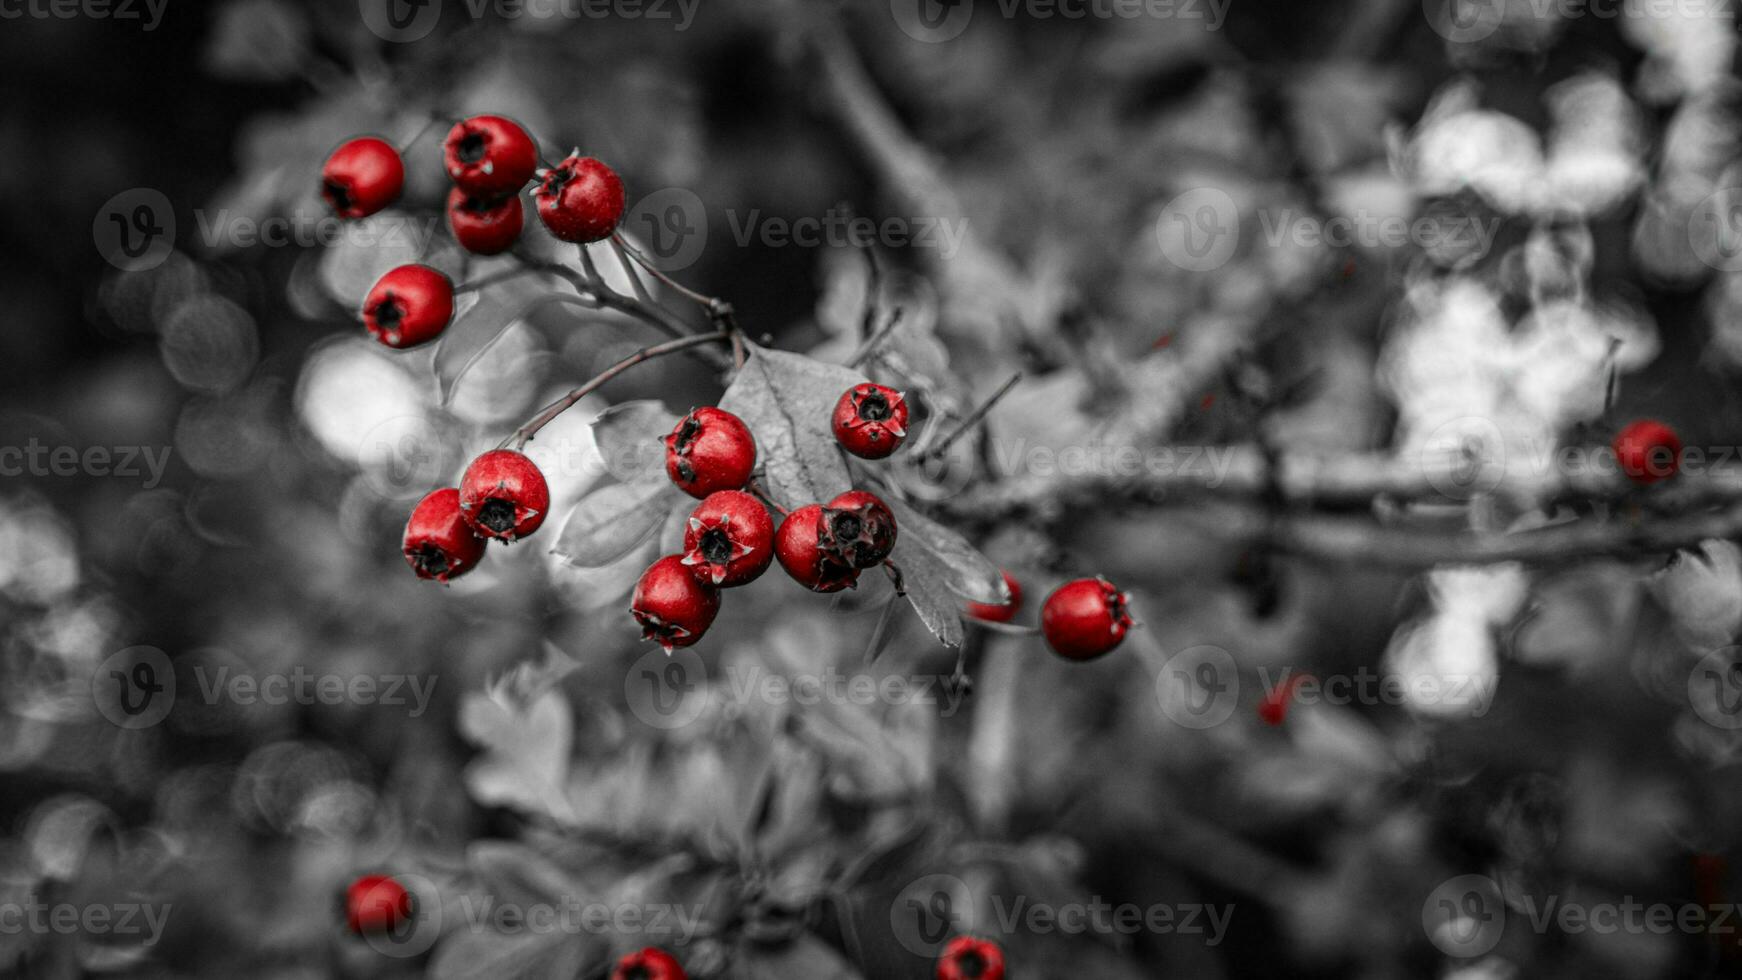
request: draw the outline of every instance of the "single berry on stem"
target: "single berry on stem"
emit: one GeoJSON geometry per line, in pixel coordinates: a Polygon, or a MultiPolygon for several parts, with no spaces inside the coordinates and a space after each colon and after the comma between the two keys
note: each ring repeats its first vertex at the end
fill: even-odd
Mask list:
{"type": "Polygon", "coordinates": [[[1002,576],[1010,597],[1007,603],[1000,605],[970,601],[966,605],[966,614],[973,618],[989,622],[1009,622],[1021,609],[1023,598],[1022,588],[1019,581],[1007,571],[1003,571],[1002,576]]]}
{"type": "Polygon", "coordinates": [[[364,300],[362,318],[367,331],[382,344],[397,349],[409,348],[432,340],[441,334],[452,318],[454,307],[454,286],[446,275],[426,265],[410,264],[397,267],[384,274],[373,286],[364,300]]]}
{"type": "Polygon", "coordinates": [[[542,173],[534,195],[537,212],[551,234],[564,241],[583,244],[605,240],[614,232],[624,212],[625,194],[622,181],[612,169],[600,161],[577,153],[542,173]]]}
{"type": "Polygon", "coordinates": [[[935,976],[937,980],[1003,980],[1005,973],[1004,957],[1001,948],[991,941],[969,936],[959,936],[952,939],[944,948],[937,962],[935,976]]]}
{"type": "Polygon", "coordinates": [[[459,491],[454,488],[442,488],[427,494],[413,510],[403,533],[402,552],[418,578],[445,583],[475,568],[484,554],[486,542],[473,531],[461,512],[459,491]]]}
{"type": "Polygon", "coordinates": [[[1675,475],[1679,470],[1683,448],[1681,440],[1672,428],[1657,420],[1645,419],[1630,423],[1615,436],[1612,447],[1622,472],[1636,484],[1647,485],[1675,475]]]}
{"type": "Polygon", "coordinates": [[[894,549],[897,535],[896,519],[890,508],[877,496],[867,491],[854,490],[839,495],[826,506],[824,524],[832,549],[856,569],[871,568],[882,563],[894,549]]]}
{"type": "Polygon", "coordinates": [[[853,455],[868,459],[880,459],[891,455],[906,438],[909,410],[902,393],[882,385],[866,382],[855,386],[844,393],[837,402],[832,415],[832,429],[840,445],[853,455]]]}
{"type": "Polygon", "coordinates": [[[704,499],[714,492],[742,489],[749,480],[756,461],[755,441],[748,427],[735,414],[713,407],[700,407],[681,419],[670,435],[665,437],[667,473],[678,487],[693,497],[704,499]]]}
{"type": "Polygon", "coordinates": [[[321,194],[337,216],[344,218],[361,218],[377,213],[398,199],[404,186],[404,165],[399,153],[392,145],[376,137],[358,137],[341,144],[327,159],[321,171],[321,194]]]}
{"type": "Polygon", "coordinates": [[[686,526],[682,562],[706,583],[722,588],[746,584],[764,573],[773,560],[774,524],[766,508],[753,495],[737,490],[726,490],[711,494],[691,513],[686,526]]]}
{"type": "Polygon", "coordinates": [[[543,475],[527,455],[511,450],[499,449],[483,453],[469,464],[462,478],[459,490],[461,510],[467,521],[480,535],[510,542],[531,534],[544,522],[550,506],[549,488],[543,475]]]}
{"type": "Polygon", "coordinates": [[[691,646],[700,640],[717,615],[720,605],[719,593],[714,587],[698,580],[680,556],[673,555],[659,558],[643,573],[634,590],[630,610],[643,631],[643,639],[658,641],[668,652],[674,648],[691,646]]]}
{"type": "Polygon", "coordinates": [[[456,242],[468,251],[480,255],[497,255],[511,248],[519,237],[523,228],[523,205],[517,194],[497,199],[470,196],[458,187],[449,193],[446,211],[450,229],[456,242]]]}
{"type": "Polygon", "coordinates": [[[828,525],[825,510],[821,505],[811,504],[793,511],[783,520],[776,534],[775,554],[782,567],[796,581],[810,590],[821,593],[833,593],[855,585],[860,571],[835,549],[828,525]]]}
{"type": "Polygon", "coordinates": [[[1041,613],[1041,630],[1049,646],[1062,658],[1080,661],[1094,659],[1117,647],[1134,623],[1127,609],[1127,596],[1103,578],[1084,578],[1065,583],[1047,597],[1041,613]]]}
{"type": "Polygon", "coordinates": [[[410,893],[398,882],[387,875],[367,875],[358,878],[347,887],[345,895],[346,926],[354,933],[376,933],[392,931],[410,918],[412,910],[410,893]]]}
{"type": "Polygon", "coordinates": [[[494,198],[516,193],[533,177],[538,165],[538,150],[533,140],[519,124],[508,118],[496,115],[479,115],[461,121],[452,128],[444,141],[444,162],[449,175],[459,189],[470,195],[486,198],[494,198]]]}

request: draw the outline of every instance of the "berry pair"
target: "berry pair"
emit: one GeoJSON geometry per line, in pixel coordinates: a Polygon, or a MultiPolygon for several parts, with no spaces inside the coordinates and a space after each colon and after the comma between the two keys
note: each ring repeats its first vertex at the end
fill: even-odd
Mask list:
{"type": "Polygon", "coordinates": [[[861,570],[881,564],[892,552],[897,536],[896,520],[890,508],[876,495],[857,489],[840,495],[826,505],[811,504],[793,511],[784,519],[776,536],[775,553],[782,566],[793,579],[814,592],[831,593],[855,586],[861,570]]]}
{"type": "Polygon", "coordinates": [[[414,509],[402,535],[402,553],[418,578],[447,582],[477,566],[491,537],[508,543],[533,533],[545,521],[551,501],[545,477],[524,453],[500,449],[484,453],[469,463],[458,488],[441,488],[426,495],[414,509]]]}
{"type": "Polygon", "coordinates": [[[444,140],[444,165],[455,186],[446,200],[448,224],[456,242],[468,251],[482,255],[496,255],[512,247],[522,231],[525,216],[518,192],[531,180],[539,164],[536,144],[521,126],[504,116],[478,115],[458,122],[444,140]]]}
{"type": "Polygon", "coordinates": [[[631,612],[643,631],[643,638],[656,640],[668,650],[697,643],[717,616],[720,606],[719,590],[748,584],[766,571],[773,559],[774,525],[765,507],[753,496],[740,490],[722,490],[709,495],[690,515],[686,524],[683,554],[662,557],[643,573],[631,599],[631,612]]]}

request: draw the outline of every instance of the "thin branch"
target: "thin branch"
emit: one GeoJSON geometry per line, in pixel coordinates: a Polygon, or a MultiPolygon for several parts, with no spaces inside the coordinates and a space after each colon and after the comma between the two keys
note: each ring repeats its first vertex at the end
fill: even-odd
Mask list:
{"type": "Polygon", "coordinates": [[[848,366],[857,367],[870,357],[897,327],[902,322],[904,311],[899,307],[893,310],[887,322],[859,346],[847,361],[848,366]]]}
{"type": "Polygon", "coordinates": [[[520,449],[546,425],[582,399],[633,366],[661,356],[709,343],[725,343],[731,339],[725,333],[714,333],[681,338],[644,348],[617,362],[587,382],[546,407],[503,442],[502,446],[520,449]]]}
{"type": "Polygon", "coordinates": [[[955,430],[921,454],[914,462],[921,463],[942,456],[957,440],[981,421],[997,403],[1019,383],[1022,377],[1021,372],[1017,372],[999,387],[995,392],[972,411],[955,430]]]}

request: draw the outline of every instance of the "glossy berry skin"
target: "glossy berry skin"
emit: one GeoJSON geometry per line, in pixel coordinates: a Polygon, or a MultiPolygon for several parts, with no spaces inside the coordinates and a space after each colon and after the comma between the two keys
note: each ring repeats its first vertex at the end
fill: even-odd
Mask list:
{"type": "Polygon", "coordinates": [[[1646,419],[1630,423],[1615,436],[1612,447],[1622,472],[1636,484],[1647,485],[1675,475],[1679,469],[1683,445],[1675,431],[1668,426],[1655,420],[1646,419]]]}
{"type": "Polygon", "coordinates": [[[450,131],[444,141],[444,162],[448,174],[458,188],[470,196],[489,199],[515,194],[531,180],[538,166],[538,150],[532,139],[519,124],[510,119],[495,115],[479,115],[460,121],[450,131]]]}
{"type": "Polygon", "coordinates": [[[1134,624],[1128,612],[1125,595],[1104,578],[1084,578],[1065,583],[1048,596],[1043,606],[1040,619],[1042,634],[1054,652],[1067,659],[1079,661],[1094,659],[1117,647],[1134,624]]]}
{"type": "Polygon", "coordinates": [[[676,485],[691,496],[702,499],[720,491],[742,489],[749,480],[756,461],[756,445],[749,429],[735,414],[713,407],[700,407],[681,419],[670,435],[665,437],[667,473],[676,485]]]}
{"type": "Polygon", "coordinates": [[[350,219],[366,217],[386,208],[399,198],[404,186],[404,165],[399,153],[392,145],[376,137],[359,137],[341,144],[326,160],[321,173],[321,195],[337,216],[350,219]]]}
{"type": "Polygon", "coordinates": [[[1010,596],[1010,601],[1003,605],[975,602],[966,603],[966,614],[973,618],[989,622],[1009,622],[1022,608],[1023,594],[1020,582],[1006,570],[1001,574],[1010,596]]]}
{"type": "Polygon", "coordinates": [[[469,252],[480,255],[497,255],[511,248],[519,238],[524,224],[523,206],[519,196],[512,195],[499,199],[473,197],[456,187],[449,195],[446,208],[449,226],[456,242],[469,252]]]}
{"type": "Polygon", "coordinates": [[[544,522],[550,507],[550,495],[546,480],[535,464],[524,454],[511,450],[500,449],[487,452],[474,459],[463,474],[459,489],[461,511],[469,525],[481,536],[510,542],[531,534],[544,522]]]}
{"type": "Polygon", "coordinates": [[[880,459],[889,456],[902,444],[907,434],[909,409],[902,393],[882,385],[867,382],[855,386],[843,394],[836,404],[832,416],[832,429],[839,444],[853,455],[868,459],[880,459]]]}
{"type": "Polygon", "coordinates": [[[645,571],[635,587],[631,603],[632,614],[643,631],[643,639],[659,642],[668,652],[674,648],[691,646],[700,640],[717,615],[720,605],[719,592],[712,586],[698,580],[679,555],[661,557],[645,571]]]}
{"type": "Polygon", "coordinates": [[[775,555],[781,565],[793,579],[814,592],[831,594],[855,585],[860,572],[835,550],[829,532],[824,508],[814,504],[792,511],[782,522],[775,536],[775,555]]]}
{"type": "Polygon", "coordinates": [[[346,925],[354,933],[377,933],[391,931],[410,919],[412,911],[410,893],[389,875],[367,875],[358,878],[347,887],[345,894],[346,925]]]}
{"type": "Polygon", "coordinates": [[[604,240],[612,235],[621,219],[625,204],[625,191],[621,180],[611,168],[594,158],[571,155],[556,166],[542,173],[534,197],[538,214],[551,234],[564,241],[584,244],[604,240]]]}
{"type": "Polygon", "coordinates": [[[676,959],[661,949],[649,947],[620,958],[609,975],[609,980],[688,980],[687,974],[676,959]]]}
{"type": "Polygon", "coordinates": [[[690,514],[685,531],[683,563],[703,582],[721,588],[743,585],[761,576],[773,561],[774,524],[766,508],[753,496],[742,491],[728,490],[711,494],[690,514]]]}
{"type": "Polygon", "coordinates": [[[858,570],[880,565],[892,552],[897,536],[896,518],[890,508],[876,495],[866,491],[856,490],[839,495],[825,507],[825,522],[828,539],[834,551],[858,570]]]}
{"type": "Polygon", "coordinates": [[[403,533],[402,552],[418,578],[445,583],[476,568],[484,553],[486,542],[474,532],[461,513],[458,489],[442,488],[427,494],[413,510],[403,533]]]}
{"type": "Polygon", "coordinates": [[[406,349],[432,340],[440,335],[452,319],[454,307],[454,286],[445,274],[425,265],[411,264],[397,267],[384,274],[373,286],[364,300],[362,316],[366,329],[378,342],[395,349],[406,349]]]}
{"type": "Polygon", "coordinates": [[[1005,973],[1004,957],[1001,948],[993,942],[969,936],[959,936],[952,939],[944,948],[937,962],[935,976],[937,980],[1003,980],[1005,973]]]}

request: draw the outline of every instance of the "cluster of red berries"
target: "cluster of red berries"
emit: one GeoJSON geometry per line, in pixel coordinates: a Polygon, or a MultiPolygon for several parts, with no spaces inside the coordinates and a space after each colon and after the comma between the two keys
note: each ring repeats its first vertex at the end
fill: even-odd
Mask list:
{"type": "Polygon", "coordinates": [[[550,492],[543,474],[527,456],[514,450],[498,449],[481,454],[468,465],[457,488],[449,487],[430,492],[414,509],[405,528],[402,541],[403,556],[419,578],[446,582],[473,569],[480,562],[488,539],[512,542],[531,534],[542,525],[550,507],[550,492]]]}

